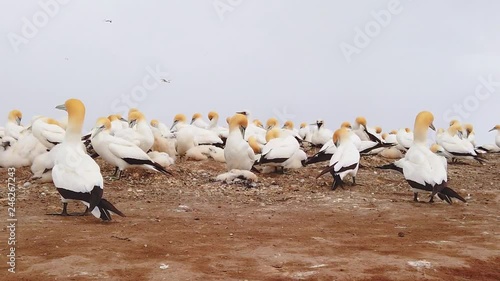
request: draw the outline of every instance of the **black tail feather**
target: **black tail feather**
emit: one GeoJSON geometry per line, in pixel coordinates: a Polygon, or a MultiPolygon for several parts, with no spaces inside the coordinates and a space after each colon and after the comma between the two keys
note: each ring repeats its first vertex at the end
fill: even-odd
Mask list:
{"type": "MultiPolygon", "coordinates": [[[[125,217],[126,217],[125,214],[124,214],[116,208],[113,204],[106,200],[107,199],[102,198],[98,205],[98,207],[101,209],[99,210],[103,209],[107,212],[108,210],[120,216],[125,217]]],[[[109,211],[107,214],[109,215],[109,211]]]]}
{"type": "Polygon", "coordinates": [[[455,198],[465,203],[466,201],[465,199],[452,189],[448,187],[446,187],[439,193],[441,193],[449,197],[450,198],[455,198]]]}

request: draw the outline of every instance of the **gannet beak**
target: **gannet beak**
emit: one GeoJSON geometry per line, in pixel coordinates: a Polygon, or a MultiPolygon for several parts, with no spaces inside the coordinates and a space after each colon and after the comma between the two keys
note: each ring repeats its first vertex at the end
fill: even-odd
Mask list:
{"type": "Polygon", "coordinates": [[[282,129],[285,129],[285,125],[284,126],[283,124],[282,129]]]}
{"type": "Polygon", "coordinates": [[[487,132],[491,132],[497,129],[495,127],[491,129],[487,132]]]}
{"type": "Polygon", "coordinates": [[[136,125],[137,121],[138,120],[131,120],[129,123],[129,127],[132,128],[136,125]]]}
{"type": "Polygon", "coordinates": [[[240,126],[240,131],[242,135],[243,139],[245,135],[245,132],[246,128],[242,126],[240,126]]]}
{"type": "Polygon", "coordinates": [[[431,129],[435,131],[436,131],[436,130],[435,126],[431,123],[429,127],[431,129]]]}
{"type": "Polygon", "coordinates": [[[21,125],[21,119],[23,118],[17,117],[16,116],[16,121],[17,125],[21,125]]]}
{"type": "Polygon", "coordinates": [[[192,119],[190,123],[190,124],[194,124],[193,123],[195,120],[196,119],[192,119]]]}
{"type": "Polygon", "coordinates": [[[64,104],[60,105],[59,105],[54,108],[62,110],[67,111],[67,109],[65,105],[64,104]]]}
{"type": "Polygon", "coordinates": [[[123,121],[128,123],[128,121],[122,117],[118,120],[123,121]]]}
{"type": "Polygon", "coordinates": [[[177,120],[175,121],[174,121],[170,129],[170,131],[172,131],[174,127],[175,127],[178,122],[177,120]]]}
{"type": "Polygon", "coordinates": [[[105,127],[103,124],[102,126],[98,127],[94,134],[93,133],[92,139],[96,137],[99,133],[103,131],[105,127]]]}

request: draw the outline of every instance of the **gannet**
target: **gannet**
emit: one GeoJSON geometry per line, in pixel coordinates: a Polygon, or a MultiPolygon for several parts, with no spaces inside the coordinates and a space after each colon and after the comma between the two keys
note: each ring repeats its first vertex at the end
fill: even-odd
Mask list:
{"type": "Polygon", "coordinates": [[[462,136],[463,128],[459,123],[456,123],[451,126],[443,133],[438,134],[436,139],[437,143],[441,146],[455,158],[462,159],[473,159],[483,164],[484,159],[480,158],[471,142],[462,136]]]}
{"type": "Polygon", "coordinates": [[[325,127],[325,123],[322,119],[318,119],[315,124],[311,124],[316,126],[317,127],[313,129],[313,131],[311,139],[312,144],[316,146],[322,146],[332,138],[333,132],[325,127]]]}
{"type": "Polygon", "coordinates": [[[286,137],[280,137],[281,129],[275,127],[266,133],[266,139],[267,143],[262,147],[260,158],[256,164],[258,164],[276,167],[282,167],[282,169],[295,169],[303,167],[304,164],[307,157],[306,153],[301,149],[299,143],[294,136],[290,135],[286,137]]]}
{"type": "Polygon", "coordinates": [[[62,127],[58,121],[51,118],[45,117],[38,118],[32,123],[31,128],[33,135],[48,149],[50,149],[64,140],[65,131],[62,127]]]}
{"type": "Polygon", "coordinates": [[[497,147],[500,147],[500,125],[496,125],[495,127],[490,130],[490,132],[496,130],[497,130],[497,135],[495,139],[495,145],[496,143],[497,147]]]}
{"type": "Polygon", "coordinates": [[[304,122],[300,124],[299,135],[303,140],[310,143],[312,138],[312,133],[311,129],[307,123],[304,122]]]}
{"type": "Polygon", "coordinates": [[[431,192],[430,202],[433,202],[434,195],[437,194],[439,198],[451,204],[451,198],[456,198],[464,202],[466,201],[453,190],[447,186],[447,171],[446,160],[441,156],[435,154],[427,146],[427,134],[428,128],[435,130],[433,123],[434,117],[429,111],[422,111],[416,116],[414,130],[414,142],[408,150],[405,157],[391,164],[377,167],[383,169],[392,169],[403,173],[406,180],[413,190],[414,194],[414,201],[418,201],[418,192],[423,191],[431,192]]]}
{"type": "Polygon", "coordinates": [[[155,119],[150,122],[154,138],[154,142],[151,150],[154,151],[167,153],[174,162],[177,156],[176,147],[176,140],[175,135],[169,131],[167,127],[162,123],[155,119]]]}
{"type": "Polygon", "coordinates": [[[111,126],[109,119],[105,118],[99,118],[96,123],[94,131],[91,138],[92,144],[96,152],[107,162],[116,167],[115,176],[118,172],[118,178],[120,180],[123,170],[129,167],[139,167],[155,171],[160,172],[166,175],[170,174],[163,166],[155,162],[149,157],[147,153],[135,144],[124,139],[119,138],[110,134],[111,126]]]}
{"type": "Polygon", "coordinates": [[[475,141],[475,135],[474,128],[472,124],[466,123],[468,124],[464,124],[463,127],[465,133],[464,137],[475,147],[476,146],[475,141]]]}
{"type": "Polygon", "coordinates": [[[100,169],[96,162],[87,154],[81,140],[81,134],[85,113],[85,108],[83,103],[77,99],[70,99],[55,108],[68,111],[68,124],[64,141],[60,144],[54,157],[54,166],[52,170],[52,177],[55,185],[59,193],[63,199],[63,212],[59,215],[68,215],[67,210],[67,200],[79,200],[88,207],[86,213],[90,212],[97,217],[107,221],[111,220],[110,211],[121,216],[126,216],[108,201],[102,197],[104,184],[100,169]]]}
{"type": "Polygon", "coordinates": [[[202,115],[199,113],[194,113],[192,117],[191,122],[190,124],[196,127],[204,129],[208,129],[209,125],[204,121],[202,115]]]}
{"type": "Polygon", "coordinates": [[[253,166],[255,159],[255,154],[249,144],[244,140],[245,130],[248,125],[248,120],[246,116],[241,114],[237,114],[230,118],[229,133],[224,150],[224,154],[228,171],[233,169],[244,170],[250,170],[253,166]]]}
{"type": "Polygon", "coordinates": [[[210,122],[208,128],[210,130],[214,132],[224,141],[227,137],[229,133],[229,132],[228,128],[218,126],[219,115],[218,113],[214,111],[210,111],[208,114],[208,118],[210,122]]]}
{"type": "Polygon", "coordinates": [[[381,143],[382,141],[377,135],[375,129],[367,127],[367,122],[365,117],[360,116],[355,119],[355,126],[354,124],[353,130],[358,137],[363,141],[370,141],[377,142],[381,143]]]}
{"type": "Polygon", "coordinates": [[[411,146],[414,138],[413,133],[410,128],[405,128],[403,129],[399,129],[396,134],[396,138],[398,143],[404,150],[408,150],[411,146]]]}
{"type": "Polygon", "coordinates": [[[7,123],[5,125],[4,132],[5,136],[9,136],[17,140],[18,140],[21,135],[21,133],[24,129],[25,128],[21,125],[22,117],[22,112],[16,109],[9,112],[8,117],[7,123]]]}
{"type": "Polygon", "coordinates": [[[338,186],[343,187],[344,183],[343,180],[347,174],[352,177],[353,185],[355,185],[355,179],[359,165],[360,154],[350,137],[350,131],[346,128],[341,128],[336,130],[332,138],[334,143],[337,147],[337,151],[332,156],[329,166],[322,171],[317,177],[318,178],[324,174],[329,172],[333,177],[332,190],[335,190],[338,186]]]}

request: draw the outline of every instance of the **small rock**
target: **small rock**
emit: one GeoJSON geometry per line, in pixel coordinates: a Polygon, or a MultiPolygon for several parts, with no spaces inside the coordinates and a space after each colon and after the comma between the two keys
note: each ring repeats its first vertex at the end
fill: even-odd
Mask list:
{"type": "Polygon", "coordinates": [[[163,269],[168,269],[169,267],[169,265],[164,264],[160,264],[160,269],[165,270],[163,269]]]}
{"type": "Polygon", "coordinates": [[[403,232],[398,232],[398,236],[401,237],[405,237],[405,233],[403,232]]]}

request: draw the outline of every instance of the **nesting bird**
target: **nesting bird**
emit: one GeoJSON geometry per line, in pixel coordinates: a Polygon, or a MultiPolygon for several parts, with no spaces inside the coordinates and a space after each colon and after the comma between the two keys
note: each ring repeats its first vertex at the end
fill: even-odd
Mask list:
{"type": "Polygon", "coordinates": [[[255,161],[255,154],[253,150],[248,143],[244,138],[246,129],[248,125],[248,120],[246,116],[242,114],[237,114],[230,118],[229,123],[229,133],[224,150],[224,155],[228,171],[233,169],[244,170],[251,170],[255,161]]]}

